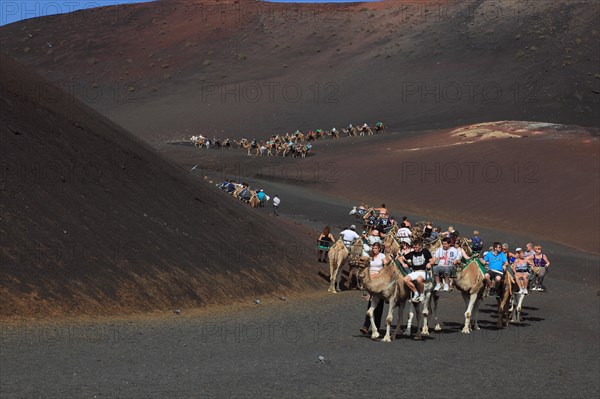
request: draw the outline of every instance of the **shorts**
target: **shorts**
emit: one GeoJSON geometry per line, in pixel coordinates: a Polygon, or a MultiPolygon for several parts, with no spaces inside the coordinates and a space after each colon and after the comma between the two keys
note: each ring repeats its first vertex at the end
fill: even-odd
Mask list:
{"type": "Polygon", "coordinates": [[[426,272],[423,270],[417,270],[419,271],[414,271],[408,274],[408,275],[411,279],[411,280],[415,281],[419,276],[426,280],[426,272]]]}
{"type": "Polygon", "coordinates": [[[452,275],[455,271],[455,267],[452,265],[438,265],[433,267],[433,274],[438,276],[441,275],[452,275]]]}
{"type": "Polygon", "coordinates": [[[500,277],[502,278],[504,274],[503,273],[492,269],[488,269],[487,273],[490,275],[490,279],[492,280],[496,278],[496,277],[500,277]]]}

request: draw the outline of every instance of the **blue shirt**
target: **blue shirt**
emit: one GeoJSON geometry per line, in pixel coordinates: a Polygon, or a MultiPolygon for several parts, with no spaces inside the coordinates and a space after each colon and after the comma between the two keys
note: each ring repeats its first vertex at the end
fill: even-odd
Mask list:
{"type": "Polygon", "coordinates": [[[261,201],[263,201],[265,198],[265,193],[263,192],[259,192],[257,195],[258,199],[261,201]]]}
{"type": "Polygon", "coordinates": [[[506,255],[502,252],[499,252],[498,255],[494,255],[494,251],[489,251],[491,252],[486,253],[484,257],[484,260],[488,263],[488,267],[493,270],[500,272],[503,272],[503,266],[507,261],[506,255]]]}

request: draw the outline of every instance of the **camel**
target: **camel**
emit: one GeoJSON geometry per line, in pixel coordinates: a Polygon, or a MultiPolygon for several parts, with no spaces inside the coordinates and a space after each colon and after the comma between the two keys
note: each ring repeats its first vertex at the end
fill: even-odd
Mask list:
{"type": "Polygon", "coordinates": [[[399,229],[398,225],[396,222],[388,231],[386,236],[387,238],[387,235],[391,235],[395,237],[396,236],[399,229]]]}
{"type": "MultiPolygon", "coordinates": [[[[433,316],[434,322],[434,331],[441,331],[441,327],[438,321],[437,312],[438,304],[439,300],[439,296],[438,292],[433,291],[433,281],[425,281],[424,287],[425,289],[424,293],[425,299],[422,304],[422,308],[421,312],[423,316],[423,325],[421,330],[421,334],[427,336],[429,335],[429,331],[428,322],[430,310],[433,316]]],[[[415,308],[415,312],[419,312],[417,311],[420,310],[415,308]]]]}
{"type": "MultiPolygon", "coordinates": [[[[386,333],[382,342],[390,342],[401,332],[402,318],[405,304],[409,297],[410,291],[405,285],[400,272],[392,261],[382,268],[380,272],[372,275],[370,272],[370,257],[361,257],[359,260],[360,276],[363,281],[364,288],[368,291],[371,296],[371,306],[367,312],[371,322],[371,339],[376,340],[379,336],[373,314],[380,301],[384,300],[389,302],[389,307],[386,319],[386,333]],[[394,310],[398,307],[398,312],[399,318],[393,335],[390,335],[390,328],[393,321],[394,310]]],[[[421,334],[418,330],[415,339],[421,339],[421,334]]],[[[419,313],[417,312],[417,319],[419,319],[419,313]]]]}
{"type": "Polygon", "coordinates": [[[435,253],[436,250],[442,246],[441,239],[442,241],[442,237],[439,237],[434,240],[428,243],[426,246],[432,254],[435,253]]]}
{"type": "Polygon", "coordinates": [[[349,256],[349,252],[340,237],[336,242],[330,249],[328,255],[329,259],[330,271],[330,286],[328,292],[336,293],[341,291],[339,287],[339,281],[341,277],[341,269],[343,265],[347,260],[349,256]]]}
{"type": "Polygon", "coordinates": [[[260,204],[260,200],[258,199],[256,191],[250,190],[251,195],[250,200],[249,202],[252,208],[258,208],[260,204]]]}
{"type": "Polygon", "coordinates": [[[336,128],[336,130],[325,131],[325,133],[323,136],[324,139],[326,135],[331,136],[332,139],[339,139],[340,137],[339,132],[336,128]]]}
{"type": "Polygon", "coordinates": [[[247,155],[249,156],[251,155],[251,151],[253,148],[256,149],[256,156],[260,156],[260,149],[258,145],[257,146],[253,146],[248,140],[244,139],[243,139],[239,141],[240,142],[234,140],[235,144],[239,145],[238,146],[238,150],[240,148],[247,149],[247,155]]]}
{"type": "Polygon", "coordinates": [[[396,235],[390,234],[388,233],[385,238],[383,242],[384,247],[385,249],[385,253],[388,254],[394,259],[400,250],[400,245],[398,241],[395,236],[396,235]]]}
{"type": "Polygon", "coordinates": [[[503,281],[497,290],[498,292],[497,303],[498,301],[498,314],[497,327],[501,328],[504,326],[508,326],[509,322],[510,305],[513,295],[513,287],[516,283],[509,268],[507,268],[504,273],[503,281]]]}
{"type": "Polygon", "coordinates": [[[485,270],[478,258],[471,258],[461,271],[457,271],[457,275],[454,281],[454,285],[461,293],[467,307],[465,314],[465,323],[461,333],[469,333],[472,331],[471,326],[471,321],[473,321],[473,329],[478,330],[480,329],[477,323],[478,310],[483,294],[485,287],[484,278],[485,270]]]}
{"type": "Polygon", "coordinates": [[[367,133],[367,135],[372,135],[374,134],[372,129],[369,127],[364,127],[360,128],[360,135],[363,136],[367,133]]]}
{"type": "Polygon", "coordinates": [[[349,129],[342,128],[342,132],[345,134],[349,137],[356,136],[358,136],[360,132],[358,128],[357,127],[353,127],[349,129]]]}
{"type": "Polygon", "coordinates": [[[359,277],[359,261],[360,257],[364,255],[363,248],[364,240],[359,238],[352,243],[348,256],[348,263],[350,268],[348,278],[346,284],[346,289],[350,289],[353,278],[356,278],[356,289],[362,289],[362,281],[359,277]]]}
{"type": "MultiPolygon", "coordinates": [[[[416,304],[411,302],[415,314],[422,315],[423,317],[423,324],[422,328],[418,322],[417,327],[421,335],[429,336],[429,329],[428,325],[430,310],[431,312],[435,323],[434,328],[435,331],[441,331],[441,327],[438,321],[437,311],[439,299],[439,294],[433,290],[433,282],[429,279],[424,281],[424,295],[425,299],[422,303],[416,304]]],[[[398,261],[394,261],[398,268],[402,274],[402,279],[407,275],[402,265],[398,261]]],[[[399,250],[398,242],[394,237],[393,241],[399,250]]],[[[412,319],[412,312],[409,316],[409,326],[412,319]]],[[[410,336],[410,327],[405,335],[410,336]]],[[[395,247],[393,243],[391,247],[395,247]]]]}
{"type": "Polygon", "coordinates": [[[296,151],[300,153],[301,158],[305,158],[308,154],[309,153],[311,148],[310,145],[300,145],[296,151]]]}

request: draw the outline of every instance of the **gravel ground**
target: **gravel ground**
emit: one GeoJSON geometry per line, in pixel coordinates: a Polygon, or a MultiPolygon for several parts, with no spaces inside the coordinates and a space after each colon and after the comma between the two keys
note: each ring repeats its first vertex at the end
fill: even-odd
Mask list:
{"type": "Polygon", "coordinates": [[[525,300],[525,323],[498,330],[495,326],[494,300],[488,298],[481,308],[480,319],[481,330],[468,335],[460,333],[464,305],[458,292],[444,293],[440,301],[440,316],[444,329],[421,342],[402,337],[392,343],[374,342],[359,332],[366,305],[358,291],[313,295],[302,298],[261,298],[260,304],[243,305],[230,312],[202,310],[140,318],[49,323],[2,324],[2,355],[0,359],[2,398],[180,398],[233,396],[260,397],[332,397],[393,394],[403,391],[418,397],[464,397],[490,393],[494,396],[565,397],[597,397],[599,392],[598,285],[597,258],[567,253],[551,257],[557,272],[547,277],[548,293],[531,293],[525,300]],[[401,376],[418,376],[419,382],[401,376]]]}

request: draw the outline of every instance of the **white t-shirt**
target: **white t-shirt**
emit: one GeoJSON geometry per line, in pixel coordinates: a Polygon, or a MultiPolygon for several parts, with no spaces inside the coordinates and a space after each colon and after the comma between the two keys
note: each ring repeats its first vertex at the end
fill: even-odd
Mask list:
{"type": "Polygon", "coordinates": [[[279,206],[280,202],[279,196],[278,198],[277,196],[273,198],[273,205],[275,206],[279,206]]]}
{"type": "Polygon", "coordinates": [[[360,237],[359,236],[355,231],[348,229],[341,232],[340,235],[341,235],[345,245],[349,246],[355,240],[360,237]]]}
{"type": "Polygon", "coordinates": [[[370,273],[379,272],[383,267],[383,261],[385,260],[385,256],[383,253],[379,253],[378,255],[371,259],[370,264],[370,273]]]}
{"type": "Polygon", "coordinates": [[[445,250],[441,247],[435,251],[434,257],[439,261],[436,263],[440,266],[446,266],[453,265],[455,261],[459,259],[459,254],[456,248],[452,247],[448,248],[448,250],[445,250]]]}
{"type": "Polygon", "coordinates": [[[411,240],[412,233],[411,230],[406,227],[403,227],[398,230],[397,235],[401,242],[406,242],[410,244],[411,240]]]}

